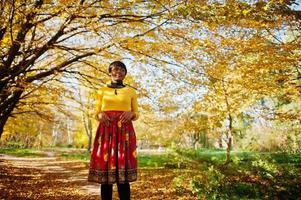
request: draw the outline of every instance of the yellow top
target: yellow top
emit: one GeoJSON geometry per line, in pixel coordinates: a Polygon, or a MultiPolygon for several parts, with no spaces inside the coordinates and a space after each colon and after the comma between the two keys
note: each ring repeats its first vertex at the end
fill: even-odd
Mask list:
{"type": "Polygon", "coordinates": [[[138,109],[137,96],[136,91],[132,88],[127,86],[122,88],[111,88],[107,86],[103,86],[105,87],[100,88],[97,92],[96,106],[97,114],[103,111],[130,111],[134,112],[135,116],[133,120],[139,119],[138,118],[138,109]]]}

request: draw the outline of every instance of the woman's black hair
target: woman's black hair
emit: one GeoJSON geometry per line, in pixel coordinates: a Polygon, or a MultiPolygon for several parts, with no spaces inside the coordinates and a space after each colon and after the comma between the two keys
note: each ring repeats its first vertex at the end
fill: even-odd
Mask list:
{"type": "Polygon", "coordinates": [[[123,62],[119,61],[115,61],[110,64],[108,70],[110,74],[111,72],[113,67],[115,66],[116,67],[120,67],[124,69],[125,70],[125,74],[127,74],[127,70],[126,66],[123,62]]]}

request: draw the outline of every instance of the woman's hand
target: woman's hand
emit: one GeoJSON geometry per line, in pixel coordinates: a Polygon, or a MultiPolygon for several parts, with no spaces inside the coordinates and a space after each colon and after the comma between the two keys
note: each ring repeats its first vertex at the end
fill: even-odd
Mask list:
{"type": "Polygon", "coordinates": [[[135,114],[134,112],[129,111],[125,111],[120,115],[120,119],[121,123],[126,123],[130,121],[134,118],[135,114]]]}
{"type": "Polygon", "coordinates": [[[100,112],[99,114],[98,112],[97,118],[98,116],[98,120],[106,126],[109,126],[110,120],[110,119],[104,112],[100,112]]]}

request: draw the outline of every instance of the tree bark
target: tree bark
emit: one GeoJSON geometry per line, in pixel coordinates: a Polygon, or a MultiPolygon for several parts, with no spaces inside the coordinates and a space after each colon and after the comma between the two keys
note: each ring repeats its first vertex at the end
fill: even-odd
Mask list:
{"type": "Polygon", "coordinates": [[[85,131],[86,134],[88,138],[88,142],[87,151],[90,152],[91,152],[92,142],[92,123],[90,118],[89,117],[88,115],[87,120],[86,119],[84,112],[83,112],[82,116],[82,120],[85,131]]]}
{"type": "Polygon", "coordinates": [[[92,122],[90,118],[88,118],[88,129],[89,133],[88,138],[88,144],[87,151],[90,152],[91,152],[92,144],[92,122]]]}
{"type": "Polygon", "coordinates": [[[0,139],[4,130],[4,127],[9,117],[9,115],[7,115],[3,117],[1,115],[0,120],[0,139]]]}
{"type": "Polygon", "coordinates": [[[231,153],[232,145],[233,127],[233,120],[231,115],[231,111],[230,104],[228,98],[228,94],[225,85],[224,81],[222,82],[223,86],[223,89],[225,97],[225,101],[227,110],[229,123],[229,127],[226,133],[227,139],[227,147],[226,160],[224,164],[226,165],[230,163],[231,161],[231,153]]]}
{"type": "Polygon", "coordinates": [[[231,162],[231,153],[232,145],[233,125],[232,127],[233,122],[231,114],[228,115],[229,119],[229,130],[227,132],[227,151],[225,164],[227,164],[231,162]]]}
{"type": "Polygon", "coordinates": [[[4,127],[8,119],[11,115],[12,112],[19,100],[24,90],[23,89],[19,89],[11,94],[13,96],[8,96],[8,98],[6,98],[6,104],[5,108],[1,109],[0,114],[0,139],[2,135],[4,130],[4,127]]]}

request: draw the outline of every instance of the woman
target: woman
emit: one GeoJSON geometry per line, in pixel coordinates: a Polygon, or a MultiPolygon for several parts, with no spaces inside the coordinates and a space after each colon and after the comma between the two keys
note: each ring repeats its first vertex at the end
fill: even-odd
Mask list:
{"type": "Polygon", "coordinates": [[[138,118],[138,112],[137,95],[134,89],[123,84],[123,81],[127,73],[126,65],[118,60],[109,65],[109,74],[111,78],[111,83],[103,87],[98,91],[97,106],[97,117],[100,123],[99,124],[95,138],[91,157],[88,181],[101,183],[101,200],[112,200],[112,184],[117,183],[119,198],[121,200],[130,200],[130,187],[129,182],[135,181],[137,177],[136,140],[136,138],[132,122],[138,118]]]}

